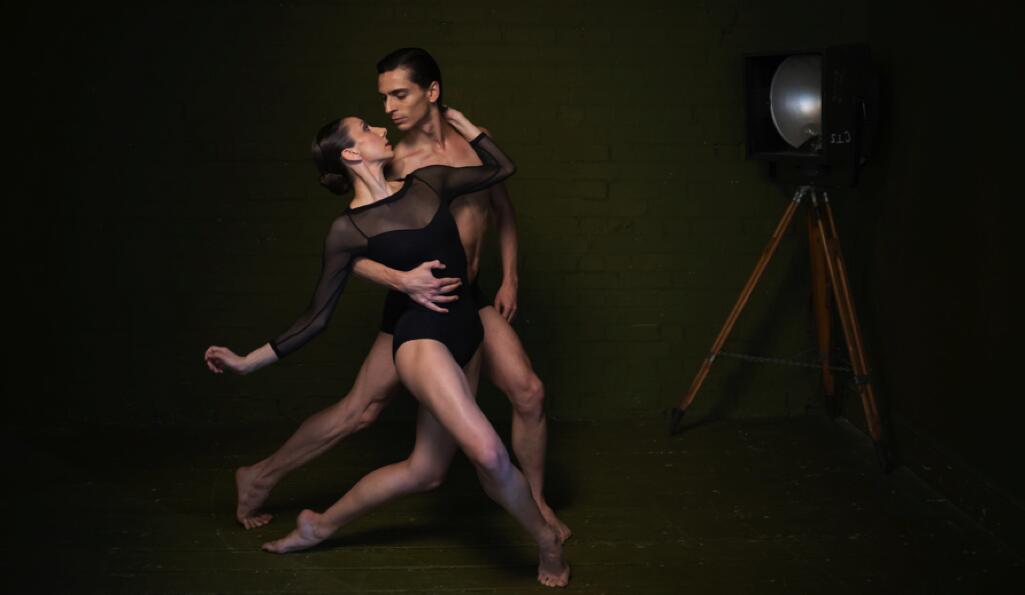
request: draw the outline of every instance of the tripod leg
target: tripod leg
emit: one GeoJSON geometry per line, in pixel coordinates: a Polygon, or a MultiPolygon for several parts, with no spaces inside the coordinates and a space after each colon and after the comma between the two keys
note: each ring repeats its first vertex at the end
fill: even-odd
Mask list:
{"type": "Polygon", "coordinates": [[[705,358],[690,387],[679,407],[673,409],[670,430],[671,434],[677,434],[684,414],[693,401],[708,374],[715,359],[732,330],[738,318],[776,249],[784,233],[789,225],[806,189],[802,186],[788,205],[762,254],[713,344],[709,354],[705,358]]]}
{"type": "Polygon", "coordinates": [[[807,228],[810,247],[811,286],[813,311],[815,323],[819,360],[821,364],[824,401],[828,411],[835,417],[839,409],[834,392],[834,380],[830,366],[831,318],[830,314],[829,291],[826,272],[825,253],[815,227],[815,217],[810,209],[807,213],[807,228]]]}
{"type": "MultiPolygon", "coordinates": [[[[863,373],[867,379],[868,371],[867,358],[865,352],[861,335],[861,329],[850,290],[846,266],[839,245],[837,230],[830,205],[827,196],[823,203],[830,234],[835,247],[833,251],[835,255],[839,283],[841,292],[844,297],[851,322],[854,346],[860,360],[863,373]]],[[[871,411],[871,416],[876,422],[877,429],[881,430],[878,411],[871,383],[867,383],[868,398],[867,402],[869,409],[865,412],[871,411]]]]}
{"type": "Polygon", "coordinates": [[[880,463],[884,471],[889,471],[892,466],[892,460],[883,440],[882,429],[861,337],[855,306],[850,291],[845,264],[827,195],[821,202],[821,206],[813,193],[812,198],[820,240],[823,244],[826,263],[851,360],[855,375],[855,380],[862,403],[870,436],[873,440],[880,463]],[[823,221],[823,211],[827,221],[823,221]]]}

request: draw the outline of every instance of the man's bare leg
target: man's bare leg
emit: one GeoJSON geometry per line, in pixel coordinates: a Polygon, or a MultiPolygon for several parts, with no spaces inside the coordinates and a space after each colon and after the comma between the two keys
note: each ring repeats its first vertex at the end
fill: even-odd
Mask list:
{"type": "MultiPolygon", "coordinates": [[[[295,529],[283,538],[263,544],[262,549],[276,553],[286,553],[309,548],[323,541],[352,521],[393,499],[408,494],[432,490],[443,482],[457,448],[455,441],[427,408],[421,405],[418,412],[414,450],[406,460],[380,468],[366,475],[339,500],[322,514],[304,509],[298,516],[295,529]]],[[[479,378],[480,356],[476,355],[464,369],[471,391],[475,394],[479,378]]]]}
{"type": "Polygon", "coordinates": [[[492,383],[508,396],[513,406],[512,431],[512,441],[513,449],[538,508],[548,524],[555,529],[562,543],[573,533],[555,514],[546,501],[543,494],[547,437],[547,428],[544,410],[544,387],[533,368],[519,338],[509,323],[492,306],[480,310],[480,317],[485,330],[483,348],[485,373],[492,383]]]}
{"type": "Polygon", "coordinates": [[[323,514],[304,509],[297,518],[297,528],[284,538],[263,545],[263,550],[282,553],[308,548],[321,542],[346,523],[376,507],[400,495],[432,488],[439,484],[451,460],[456,443],[465,452],[476,468],[482,485],[488,494],[514,516],[539,544],[538,581],[547,586],[564,586],[568,583],[570,570],[563,557],[563,549],[553,529],[544,520],[531,497],[528,484],[511,462],[503,444],[475,402],[474,361],[461,371],[445,346],[433,340],[413,340],[402,345],[397,354],[398,367],[404,383],[421,403],[417,427],[417,438],[413,454],[405,461],[376,470],[362,479],[340,500],[323,514]]]}
{"type": "Polygon", "coordinates": [[[270,522],[271,515],[259,511],[273,488],[285,475],[323,453],[342,439],[373,423],[399,384],[391,354],[392,334],[378,333],[349,393],[337,403],[309,417],[287,441],[272,455],[251,466],[239,468],[236,472],[236,480],[238,499],[236,514],[237,520],[247,529],[263,526],[270,522]]]}
{"type": "Polygon", "coordinates": [[[426,406],[449,432],[474,466],[484,491],[508,512],[532,535],[539,547],[538,581],[547,586],[566,586],[571,572],[563,557],[563,548],[556,531],[543,518],[532,496],[529,485],[520,471],[512,464],[508,452],[493,427],[481,411],[469,389],[466,379],[449,352],[441,343],[428,339],[404,342],[396,354],[397,367],[403,383],[422,405],[426,406]]]}
{"type": "Polygon", "coordinates": [[[318,513],[312,510],[303,510],[298,516],[295,529],[283,538],[262,544],[262,549],[275,553],[286,553],[309,548],[321,542],[355,519],[388,502],[404,495],[432,490],[442,483],[457,447],[453,439],[427,409],[421,406],[418,415],[415,446],[411,455],[406,460],[376,469],[362,478],[340,499],[323,513],[318,513]]]}

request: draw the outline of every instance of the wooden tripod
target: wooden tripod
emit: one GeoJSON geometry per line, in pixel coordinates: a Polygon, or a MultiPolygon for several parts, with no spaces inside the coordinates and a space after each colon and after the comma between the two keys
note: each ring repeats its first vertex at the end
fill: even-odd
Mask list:
{"type": "Polygon", "coordinates": [[[832,288],[854,375],[854,381],[860,396],[869,432],[884,471],[891,468],[891,458],[883,440],[883,434],[854,303],[851,297],[847,273],[827,193],[812,186],[801,186],[795,193],[731,311],[679,407],[673,409],[670,433],[678,434],[683,415],[692,403],[755,288],[799,206],[806,198],[811,201],[807,219],[811,259],[812,295],[824,392],[829,406],[835,410],[837,406],[829,357],[831,326],[828,287],[832,288]]]}

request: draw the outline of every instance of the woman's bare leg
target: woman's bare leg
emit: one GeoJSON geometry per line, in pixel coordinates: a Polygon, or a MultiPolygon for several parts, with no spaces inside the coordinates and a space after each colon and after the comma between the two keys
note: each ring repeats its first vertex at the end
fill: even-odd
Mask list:
{"type": "MultiPolygon", "coordinates": [[[[285,553],[311,547],[322,541],[354,519],[399,496],[433,489],[443,481],[457,447],[453,439],[426,407],[421,406],[418,412],[416,438],[413,453],[404,461],[377,469],[364,477],[337,502],[322,514],[309,510],[302,511],[297,520],[297,528],[284,538],[264,544],[262,549],[277,553],[285,553]]],[[[480,358],[477,354],[465,369],[469,385],[475,394],[479,378],[480,358]]]]}
{"type": "Polygon", "coordinates": [[[538,580],[547,586],[564,586],[568,583],[570,570],[564,559],[562,545],[555,530],[544,520],[532,496],[529,486],[521,472],[513,465],[501,440],[476,403],[467,379],[445,346],[435,340],[423,339],[403,343],[396,353],[396,368],[403,383],[448,431],[475,467],[485,492],[508,511],[534,538],[540,548],[538,580]]]}
{"type": "Polygon", "coordinates": [[[379,468],[365,476],[339,500],[322,514],[309,510],[302,510],[297,520],[297,528],[284,538],[263,544],[264,550],[276,553],[284,553],[309,548],[325,540],[342,527],[362,515],[400,496],[431,490],[442,483],[456,449],[455,442],[427,409],[421,406],[418,414],[416,443],[412,455],[406,460],[379,468]]]}
{"type": "Polygon", "coordinates": [[[261,507],[276,484],[288,473],[323,453],[342,439],[364,428],[375,420],[399,384],[391,353],[392,335],[379,332],[349,392],[337,403],[312,415],[296,431],[274,454],[250,466],[241,467],[236,471],[237,503],[236,518],[247,529],[266,525],[272,518],[270,514],[259,512],[261,507]]]}

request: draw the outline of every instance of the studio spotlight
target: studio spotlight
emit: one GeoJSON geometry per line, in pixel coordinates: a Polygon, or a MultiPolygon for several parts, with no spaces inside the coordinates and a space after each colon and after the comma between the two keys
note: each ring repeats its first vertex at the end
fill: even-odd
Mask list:
{"type": "Polygon", "coordinates": [[[797,182],[797,189],[748,280],[679,406],[673,409],[670,433],[679,433],[683,417],[718,357],[727,356],[756,361],[820,367],[827,407],[838,412],[832,373],[839,371],[852,372],[879,461],[884,470],[892,468],[892,458],[884,440],[861,333],[829,198],[824,186],[857,185],[859,169],[867,162],[874,129],[877,85],[866,45],[849,45],[811,51],[756,55],[745,57],[747,157],[768,162],[771,176],[779,182],[797,182]],[[818,361],[812,364],[724,351],[723,347],[802,201],[809,205],[807,227],[810,245],[812,294],[818,347],[818,361]],[[831,321],[830,293],[837,310],[851,363],[850,368],[830,365],[831,321]]]}
{"type": "Polygon", "coordinates": [[[821,57],[816,55],[794,55],[785,59],[777,69],[772,79],[769,92],[771,117],[778,132],[788,144],[795,149],[818,153],[821,148],[822,114],[821,97],[821,57]]]}
{"type": "Polygon", "coordinates": [[[745,73],[747,158],[769,162],[771,176],[779,182],[826,186],[857,185],[859,170],[868,160],[874,134],[878,99],[878,85],[867,45],[847,45],[818,50],[749,55],[744,58],[745,73]]]}

